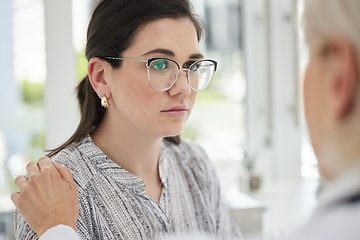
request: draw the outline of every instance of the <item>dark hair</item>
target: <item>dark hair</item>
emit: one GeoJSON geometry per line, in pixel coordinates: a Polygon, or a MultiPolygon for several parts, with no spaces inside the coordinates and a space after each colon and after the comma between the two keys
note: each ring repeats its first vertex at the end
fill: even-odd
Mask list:
{"type": "MultiPolygon", "coordinates": [[[[190,18],[196,29],[199,42],[205,33],[204,23],[194,14],[192,5],[190,0],[101,0],[94,9],[88,28],[85,55],[88,60],[94,57],[98,57],[103,59],[108,56],[121,56],[124,51],[130,46],[138,30],[146,24],[152,21],[164,18],[172,18],[176,19],[185,17],[190,18]]],[[[74,142],[79,142],[91,131],[97,128],[101,122],[106,110],[101,106],[99,98],[90,83],[87,75],[80,83],[77,88],[77,97],[80,105],[81,119],[77,129],[73,135],[63,144],[59,147],[51,150],[48,156],[53,156],[70,144],[74,142]]],[[[180,136],[166,137],[167,140],[176,144],[180,143],[180,136]]],[[[120,61],[107,60],[113,68],[119,68],[121,63],[120,61]]]]}

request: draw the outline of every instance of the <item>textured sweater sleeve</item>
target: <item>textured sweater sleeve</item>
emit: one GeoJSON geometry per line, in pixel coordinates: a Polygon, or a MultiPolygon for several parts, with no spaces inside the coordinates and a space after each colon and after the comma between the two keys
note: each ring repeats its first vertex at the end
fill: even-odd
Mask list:
{"type": "Polygon", "coordinates": [[[19,239],[20,240],[24,239],[29,240],[33,240],[38,239],[38,236],[37,235],[30,227],[26,222],[25,220],[18,211],[19,210],[15,210],[14,215],[14,231],[15,239],[19,239]]]}

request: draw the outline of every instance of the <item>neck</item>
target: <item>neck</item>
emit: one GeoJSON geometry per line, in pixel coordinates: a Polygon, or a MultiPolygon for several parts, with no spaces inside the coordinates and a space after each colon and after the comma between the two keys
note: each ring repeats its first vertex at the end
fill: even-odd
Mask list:
{"type": "Polygon", "coordinates": [[[111,125],[102,123],[91,135],[93,142],[113,161],[126,170],[135,175],[144,179],[152,178],[158,175],[158,162],[162,140],[162,137],[155,138],[142,133],[139,133],[131,129],[126,129],[119,127],[111,127],[111,125]]]}
{"type": "Polygon", "coordinates": [[[330,133],[325,137],[319,147],[318,156],[319,163],[323,176],[327,179],[331,181],[335,179],[339,176],[351,166],[356,165],[360,163],[360,150],[359,146],[360,138],[360,125],[355,121],[350,121],[345,124],[337,127],[330,133]]]}

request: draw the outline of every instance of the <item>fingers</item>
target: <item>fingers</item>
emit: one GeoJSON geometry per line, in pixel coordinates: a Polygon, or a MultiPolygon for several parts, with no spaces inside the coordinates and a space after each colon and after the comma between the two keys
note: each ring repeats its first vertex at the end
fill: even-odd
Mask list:
{"type": "Polygon", "coordinates": [[[58,173],[61,177],[61,178],[74,185],[75,185],[72,175],[70,171],[67,167],[61,166],[57,163],[51,160],[47,157],[43,157],[38,160],[38,163],[34,162],[32,162],[28,163],[26,167],[27,175],[28,177],[22,175],[18,176],[15,180],[15,184],[19,189],[20,192],[23,188],[25,184],[26,185],[30,179],[31,175],[33,177],[34,182],[36,178],[35,175],[39,175],[41,173],[45,173],[48,177],[57,175],[58,173]]]}
{"type": "Polygon", "coordinates": [[[61,172],[62,166],[57,163],[58,162],[53,161],[52,163],[55,168],[60,172],[61,172]]]}
{"type": "Polygon", "coordinates": [[[17,209],[18,207],[18,202],[19,194],[21,193],[17,192],[15,192],[11,194],[11,199],[14,204],[17,209]]]}
{"type": "Polygon", "coordinates": [[[60,174],[63,179],[69,182],[73,182],[73,178],[71,173],[69,169],[63,166],[60,166],[58,163],[54,162],[53,163],[54,167],[58,170],[60,174]]]}
{"type": "Polygon", "coordinates": [[[31,162],[29,163],[28,163],[26,167],[27,175],[30,179],[31,175],[41,172],[40,171],[40,170],[37,163],[35,162],[31,162]]]}
{"type": "Polygon", "coordinates": [[[17,176],[15,180],[15,184],[18,188],[20,192],[22,190],[24,185],[26,184],[28,180],[24,175],[19,175],[21,176],[17,176]]]}
{"type": "Polygon", "coordinates": [[[51,160],[49,160],[51,159],[47,157],[43,157],[39,159],[38,162],[39,168],[42,169],[47,167],[52,168],[54,167],[51,160]]]}
{"type": "Polygon", "coordinates": [[[11,198],[14,204],[17,209],[21,209],[23,205],[23,197],[20,196],[23,195],[28,196],[29,193],[32,193],[28,191],[28,180],[24,175],[20,175],[16,177],[15,182],[16,186],[17,186],[19,191],[17,192],[12,193],[11,198]]]}
{"type": "Polygon", "coordinates": [[[48,174],[50,175],[48,176],[53,176],[60,175],[58,170],[54,167],[53,162],[50,158],[46,157],[43,157],[38,160],[38,164],[41,172],[48,174]]]}

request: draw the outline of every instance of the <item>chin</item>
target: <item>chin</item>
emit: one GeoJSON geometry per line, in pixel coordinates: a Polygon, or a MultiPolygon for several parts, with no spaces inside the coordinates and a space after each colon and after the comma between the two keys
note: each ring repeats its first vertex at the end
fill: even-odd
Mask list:
{"type": "Polygon", "coordinates": [[[174,137],[181,134],[183,129],[183,127],[179,128],[175,129],[175,128],[170,129],[163,134],[164,137],[174,137]]]}

